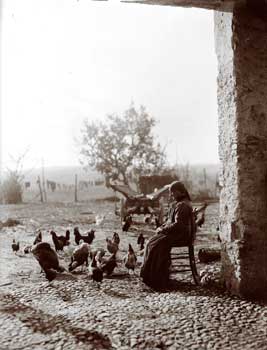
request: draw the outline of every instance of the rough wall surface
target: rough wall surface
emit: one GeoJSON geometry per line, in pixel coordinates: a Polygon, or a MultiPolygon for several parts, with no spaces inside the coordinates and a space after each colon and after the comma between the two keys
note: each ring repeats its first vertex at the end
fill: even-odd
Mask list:
{"type": "Polygon", "coordinates": [[[267,296],[267,21],[256,13],[244,6],[231,13],[215,12],[215,31],[216,51],[219,63],[218,86],[219,132],[220,159],[222,163],[222,169],[220,179],[222,187],[220,202],[220,219],[223,251],[222,256],[223,262],[222,275],[227,288],[236,294],[259,298],[267,296]]]}

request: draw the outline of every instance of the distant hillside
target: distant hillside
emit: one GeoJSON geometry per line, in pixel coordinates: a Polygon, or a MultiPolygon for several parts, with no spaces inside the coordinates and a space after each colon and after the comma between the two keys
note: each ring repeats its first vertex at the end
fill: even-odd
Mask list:
{"type": "MultiPolygon", "coordinates": [[[[78,180],[86,180],[86,181],[99,179],[103,179],[103,176],[95,171],[91,170],[87,172],[84,171],[82,167],[76,166],[66,166],[64,167],[46,167],[44,170],[45,179],[48,180],[53,181],[64,184],[74,184],[75,180],[75,174],[77,174],[78,180]]],[[[37,168],[35,169],[29,169],[24,172],[25,177],[25,181],[36,182],[38,177],[42,175],[42,168],[37,168]]]]}
{"type": "MultiPolygon", "coordinates": [[[[216,183],[219,170],[219,164],[192,164],[187,165],[179,166],[177,170],[179,178],[187,184],[191,190],[198,190],[207,188],[213,191],[216,183]]],[[[82,167],[76,166],[68,166],[60,167],[46,167],[44,170],[45,179],[47,180],[54,181],[61,184],[72,185],[75,183],[75,174],[79,175],[78,176],[78,182],[82,180],[87,181],[104,180],[104,177],[99,173],[93,170],[86,172],[82,167]]],[[[36,184],[38,176],[42,176],[42,168],[38,168],[34,169],[25,171],[25,182],[29,180],[32,184],[36,184]]]]}

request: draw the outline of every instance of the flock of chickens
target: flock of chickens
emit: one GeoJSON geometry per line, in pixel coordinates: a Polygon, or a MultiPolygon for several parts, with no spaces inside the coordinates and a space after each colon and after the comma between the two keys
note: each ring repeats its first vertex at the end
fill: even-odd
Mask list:
{"type": "MultiPolygon", "coordinates": [[[[104,274],[109,277],[118,265],[117,253],[119,249],[120,239],[118,234],[115,231],[112,238],[106,238],[106,249],[101,248],[93,248],[91,245],[95,237],[95,231],[92,229],[84,235],[80,234],[78,227],[75,227],[73,233],[75,242],[77,246],[71,252],[71,257],[68,266],[68,271],[71,272],[78,267],[84,268],[85,265],[93,281],[97,282],[98,284],[102,282],[104,274]],[[107,251],[110,253],[109,257],[104,257],[107,251]]],[[[32,253],[38,262],[48,281],[52,281],[56,277],[57,273],[65,271],[65,268],[59,264],[58,252],[71,247],[70,240],[70,230],[66,231],[65,235],[58,235],[53,231],[49,231],[54,245],[54,250],[48,242],[43,242],[42,232],[39,230],[36,234],[33,244],[28,246],[24,247],[24,254],[32,253]]],[[[124,266],[129,270],[127,272],[134,271],[137,264],[137,256],[133,249],[131,244],[129,244],[127,252],[123,259],[124,266]]],[[[137,243],[142,251],[144,248],[144,243],[145,239],[142,233],[138,236],[137,243]]],[[[14,239],[12,245],[13,252],[17,253],[20,248],[19,242],[14,239]]]]}
{"type": "MultiPolygon", "coordinates": [[[[56,277],[57,273],[65,271],[65,268],[59,264],[58,251],[68,250],[70,261],[68,265],[68,271],[72,272],[78,267],[84,268],[84,264],[88,270],[91,277],[98,284],[102,282],[104,274],[109,277],[118,265],[117,253],[119,249],[120,237],[115,231],[112,238],[106,238],[106,250],[102,248],[93,248],[92,243],[95,238],[95,231],[92,229],[83,235],[79,231],[78,227],[75,227],[73,232],[76,248],[70,242],[70,230],[66,231],[65,235],[57,235],[55,231],[49,231],[54,245],[54,250],[48,242],[43,242],[42,231],[37,231],[33,244],[24,247],[24,254],[32,253],[38,262],[48,281],[52,281],[56,277]],[[106,252],[111,254],[106,258],[106,252]]],[[[129,272],[134,271],[137,264],[137,257],[130,243],[127,252],[123,259],[124,265],[129,272]]],[[[201,227],[204,223],[205,219],[205,211],[207,204],[205,203],[200,209],[194,210],[195,218],[197,227],[201,227]],[[197,219],[197,215],[201,212],[201,217],[197,219]]],[[[140,253],[143,253],[145,238],[141,232],[137,239],[137,243],[140,248],[140,253]]],[[[132,216],[126,218],[121,231],[127,231],[132,223],[132,216]]],[[[12,249],[16,254],[20,248],[20,244],[13,239],[12,249]]]]}

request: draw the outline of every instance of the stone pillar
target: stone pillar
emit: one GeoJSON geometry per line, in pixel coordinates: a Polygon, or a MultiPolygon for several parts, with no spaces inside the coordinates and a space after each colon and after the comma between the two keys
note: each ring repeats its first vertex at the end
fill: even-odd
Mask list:
{"type": "Polygon", "coordinates": [[[220,221],[222,237],[222,278],[228,290],[237,295],[259,299],[263,297],[267,298],[267,21],[265,16],[266,8],[260,8],[260,2],[257,2],[258,9],[249,8],[247,4],[235,9],[232,13],[215,12],[215,33],[216,51],[218,59],[218,101],[219,123],[219,154],[222,167],[220,177],[222,188],[220,202],[220,221]]]}

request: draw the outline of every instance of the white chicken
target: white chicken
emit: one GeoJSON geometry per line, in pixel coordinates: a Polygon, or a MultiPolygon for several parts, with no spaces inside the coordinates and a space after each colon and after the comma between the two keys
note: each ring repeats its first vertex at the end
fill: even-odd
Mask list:
{"type": "Polygon", "coordinates": [[[96,215],[95,220],[97,226],[101,225],[104,221],[105,217],[105,215],[96,215]]]}

